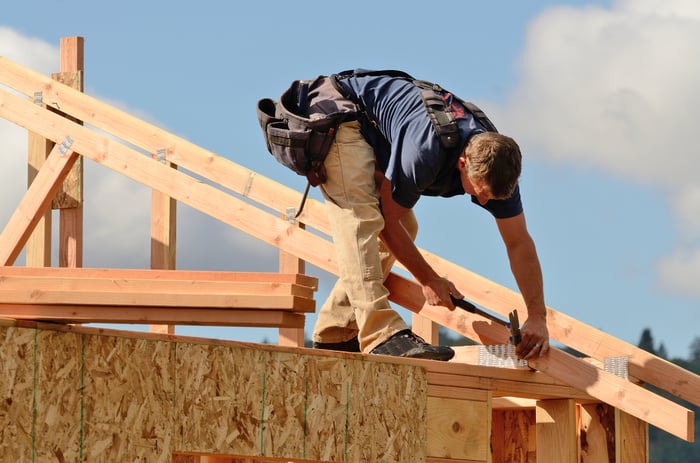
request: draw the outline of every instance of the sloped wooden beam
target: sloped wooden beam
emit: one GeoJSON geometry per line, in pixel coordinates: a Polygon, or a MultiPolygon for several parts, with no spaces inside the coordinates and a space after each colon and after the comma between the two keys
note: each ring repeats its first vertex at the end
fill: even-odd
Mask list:
{"type": "MultiPolygon", "coordinates": [[[[634,346],[577,320],[561,312],[548,308],[548,326],[551,338],[574,349],[600,361],[608,357],[629,357],[629,375],[661,388],[684,400],[700,406],[700,376],[634,346]]],[[[445,275],[456,283],[467,299],[483,307],[487,307],[507,319],[508,313],[514,309],[519,310],[520,320],[525,320],[527,315],[523,308],[522,296],[518,293],[437,256],[424,251],[424,255],[438,273],[445,275]]]]}
{"type": "Polygon", "coordinates": [[[0,91],[0,115],[28,129],[34,129],[52,139],[60,139],[66,131],[74,133],[74,149],[95,162],[168,195],[177,200],[276,247],[283,247],[289,252],[314,263],[322,269],[337,273],[337,269],[332,244],[307,231],[298,228],[284,221],[195,178],[170,168],[123,145],[32,104],[6,91],[0,91]]]}
{"type": "MultiPolygon", "coordinates": [[[[39,73],[18,65],[0,56],[0,81],[30,97],[38,88],[46,95],[45,99],[59,105],[61,110],[93,126],[114,134],[119,138],[153,153],[159,148],[168,147],[168,160],[195,174],[200,175],[252,200],[278,211],[284,211],[286,207],[298,205],[301,197],[299,192],[241,166],[89,96],[57,83],[39,73]]],[[[628,356],[630,375],[670,392],[678,397],[700,406],[700,377],[677,366],[550,308],[548,326],[553,339],[601,361],[606,357],[628,356]]],[[[522,310],[522,299],[519,294],[481,277],[446,260],[421,250],[438,272],[450,277],[473,302],[505,316],[514,309],[522,310]]],[[[322,233],[329,234],[330,230],[324,205],[310,197],[299,220],[322,233]]],[[[283,241],[276,243],[278,247],[298,256],[304,256],[291,248],[283,241]]]]}
{"type": "MultiPolygon", "coordinates": [[[[547,356],[529,361],[529,366],[546,373],[596,398],[660,428],[685,440],[692,442],[694,438],[694,413],[690,410],[619,377],[599,369],[593,365],[553,347],[547,356]]],[[[483,338],[492,338],[496,340],[495,344],[507,343],[508,332],[503,326],[481,322],[475,322],[476,328],[452,322],[450,318],[463,316],[463,312],[457,309],[450,313],[444,310],[436,313],[433,306],[420,306],[424,301],[420,287],[415,283],[393,275],[386,282],[392,294],[401,294],[401,303],[408,309],[422,313],[426,311],[430,318],[442,324],[449,321],[458,332],[462,329],[483,338]]]]}
{"type": "Polygon", "coordinates": [[[0,236],[0,265],[12,265],[26,243],[34,228],[49,208],[56,192],[79,156],[70,148],[72,141],[69,137],[64,136],[63,141],[56,144],[25,194],[0,236]]]}

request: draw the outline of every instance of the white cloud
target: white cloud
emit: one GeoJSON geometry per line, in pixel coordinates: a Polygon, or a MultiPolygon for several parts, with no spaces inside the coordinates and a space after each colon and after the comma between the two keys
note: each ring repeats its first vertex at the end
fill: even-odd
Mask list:
{"type": "MultiPolygon", "coordinates": [[[[593,7],[558,7],[547,10],[530,24],[519,66],[520,80],[505,107],[495,116],[507,133],[513,134],[530,156],[542,156],[549,160],[566,162],[608,173],[632,182],[639,182],[668,193],[669,203],[679,200],[674,209],[686,249],[679,250],[659,265],[660,279],[667,284],[674,279],[667,276],[681,270],[697,278],[700,274],[700,254],[689,244],[700,236],[700,213],[697,169],[700,150],[697,141],[697,113],[700,106],[700,3],[694,0],[618,0],[608,9],[593,7]]],[[[700,295],[700,287],[694,284],[694,295],[700,295]]]]}
{"type": "Polygon", "coordinates": [[[29,67],[34,70],[49,75],[59,69],[59,48],[53,45],[47,43],[39,39],[23,36],[9,28],[0,26],[0,56],[3,56],[19,64],[29,67]]]}

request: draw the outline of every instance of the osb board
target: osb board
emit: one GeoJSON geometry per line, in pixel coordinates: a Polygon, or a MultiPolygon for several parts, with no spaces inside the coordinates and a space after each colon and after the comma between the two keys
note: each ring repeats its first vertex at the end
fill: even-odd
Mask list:
{"type": "Polygon", "coordinates": [[[36,334],[36,389],[35,451],[36,461],[79,461],[81,446],[82,430],[80,424],[81,402],[81,382],[82,360],[80,355],[83,339],[81,335],[70,333],[63,333],[51,331],[27,330],[36,334]]]}
{"type": "Polygon", "coordinates": [[[85,366],[84,385],[84,453],[88,461],[143,461],[162,462],[169,461],[173,418],[173,390],[174,386],[172,348],[170,343],[143,339],[108,336],[83,335],[85,344],[83,357],[85,366]]]}
{"type": "MultiPolygon", "coordinates": [[[[414,462],[425,461],[426,453],[425,444],[427,437],[427,414],[428,398],[427,371],[410,366],[388,363],[382,364],[365,362],[347,361],[345,377],[349,403],[348,436],[348,449],[347,458],[342,461],[355,462],[381,461],[414,462]]],[[[326,460],[317,455],[315,459],[326,460]]]]}
{"type": "Polygon", "coordinates": [[[176,407],[181,413],[177,433],[176,450],[216,454],[260,455],[328,461],[423,461],[426,429],[424,424],[427,395],[427,377],[425,371],[419,368],[349,359],[340,360],[323,357],[238,348],[227,346],[178,343],[176,356],[177,374],[176,407]]]}
{"type": "Polygon", "coordinates": [[[487,461],[490,451],[489,441],[491,426],[491,408],[488,400],[475,400],[453,399],[441,397],[429,397],[427,402],[428,406],[428,443],[427,448],[428,456],[433,457],[466,460],[487,461]]]}
{"type": "Polygon", "coordinates": [[[0,327],[0,453],[4,460],[18,462],[27,461],[27,455],[32,455],[33,447],[33,422],[32,418],[34,390],[34,344],[35,334],[34,330],[24,330],[11,327],[0,327]]]}
{"type": "Polygon", "coordinates": [[[329,461],[425,461],[427,374],[424,368],[363,360],[360,356],[340,359],[247,347],[227,342],[185,341],[180,337],[106,335],[76,328],[39,329],[0,326],[0,452],[12,461],[26,461],[29,454],[41,461],[138,461],[171,462],[173,452],[197,452],[329,461]]]}

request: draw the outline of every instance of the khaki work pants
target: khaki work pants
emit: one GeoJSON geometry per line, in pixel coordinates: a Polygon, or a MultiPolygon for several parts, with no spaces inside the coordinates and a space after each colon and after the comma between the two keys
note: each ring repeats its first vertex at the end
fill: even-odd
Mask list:
{"type": "MultiPolygon", "coordinates": [[[[379,238],[384,222],[379,203],[379,195],[374,175],[376,162],[373,150],[361,134],[359,122],[354,121],[340,125],[335,140],[325,161],[327,180],[321,187],[326,203],[340,272],[340,277],[319,312],[313,335],[313,342],[330,343],[346,341],[357,336],[362,351],[367,353],[399,331],[409,328],[398,313],[390,306],[388,298],[389,293],[383,283],[396,260],[379,238]]],[[[417,232],[417,223],[412,211],[401,222],[414,239],[417,232]]]]}

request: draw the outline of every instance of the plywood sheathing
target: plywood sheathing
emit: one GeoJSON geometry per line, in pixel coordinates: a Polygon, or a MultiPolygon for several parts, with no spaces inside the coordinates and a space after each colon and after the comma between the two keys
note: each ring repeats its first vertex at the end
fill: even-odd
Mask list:
{"type": "Polygon", "coordinates": [[[0,354],[3,373],[0,383],[0,448],[5,459],[20,461],[33,453],[38,461],[75,461],[81,457],[90,461],[142,461],[169,462],[174,450],[218,454],[259,455],[329,461],[425,461],[427,377],[423,367],[346,358],[340,361],[319,356],[242,347],[236,343],[186,341],[182,338],[153,335],[134,337],[100,334],[86,328],[69,327],[53,330],[0,325],[0,354]]]}

